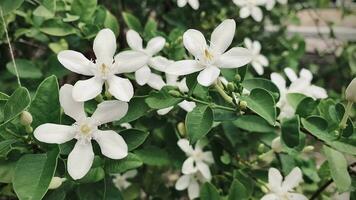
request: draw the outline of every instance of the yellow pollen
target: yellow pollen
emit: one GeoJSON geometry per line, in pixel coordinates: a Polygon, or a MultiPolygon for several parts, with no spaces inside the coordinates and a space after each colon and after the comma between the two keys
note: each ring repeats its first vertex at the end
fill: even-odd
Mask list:
{"type": "Polygon", "coordinates": [[[205,48],[204,55],[205,53],[205,58],[208,60],[212,60],[213,59],[213,55],[206,49],[205,48]]]}
{"type": "Polygon", "coordinates": [[[102,64],[100,69],[103,74],[106,74],[108,70],[108,68],[104,63],[102,64]]]}
{"type": "Polygon", "coordinates": [[[80,127],[80,131],[85,134],[91,133],[90,132],[91,130],[89,126],[85,124],[80,127]]]}

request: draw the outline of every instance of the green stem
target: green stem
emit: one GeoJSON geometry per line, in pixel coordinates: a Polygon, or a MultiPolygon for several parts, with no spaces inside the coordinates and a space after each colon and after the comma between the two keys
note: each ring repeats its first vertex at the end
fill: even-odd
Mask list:
{"type": "Polygon", "coordinates": [[[197,99],[193,97],[184,96],[183,98],[184,98],[189,101],[194,101],[194,102],[210,106],[211,107],[217,109],[225,110],[235,112],[235,109],[230,107],[223,106],[208,102],[197,99]]]}
{"type": "Polygon", "coordinates": [[[221,88],[217,82],[216,84],[215,82],[214,87],[224,100],[230,104],[234,105],[233,100],[229,95],[225,93],[224,89],[222,87],[221,88]]]}
{"type": "Polygon", "coordinates": [[[344,115],[343,116],[342,120],[340,124],[340,128],[343,129],[345,129],[347,125],[347,121],[349,114],[350,113],[352,108],[353,102],[349,101],[348,101],[345,111],[344,115]]]}

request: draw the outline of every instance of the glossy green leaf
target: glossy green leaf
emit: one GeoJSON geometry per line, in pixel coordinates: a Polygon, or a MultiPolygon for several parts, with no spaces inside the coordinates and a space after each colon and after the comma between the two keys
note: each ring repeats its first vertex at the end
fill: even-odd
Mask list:
{"type": "MultiPolygon", "coordinates": [[[[36,79],[42,77],[42,73],[40,69],[36,66],[34,64],[32,61],[24,59],[17,59],[15,60],[19,75],[20,78],[36,79]]],[[[14,67],[13,62],[8,62],[6,66],[7,70],[11,73],[16,76],[15,68],[14,67]]]]}
{"type": "Polygon", "coordinates": [[[263,118],[256,115],[241,115],[237,120],[233,121],[233,124],[239,128],[240,128],[247,131],[252,132],[264,133],[273,132],[275,131],[275,128],[272,126],[264,119],[263,118]]]}
{"type": "Polygon", "coordinates": [[[197,105],[193,110],[186,115],[185,123],[188,137],[189,137],[191,143],[195,143],[196,142],[203,137],[209,132],[212,127],[214,118],[213,113],[210,107],[205,105],[197,105]]]}
{"type": "Polygon", "coordinates": [[[317,107],[319,103],[319,102],[309,97],[305,97],[307,98],[302,99],[299,103],[296,109],[295,113],[299,115],[300,117],[304,117],[304,118],[309,116],[313,114],[313,112],[317,107]]]}
{"type": "Polygon", "coordinates": [[[7,158],[8,153],[12,150],[12,144],[16,143],[18,141],[14,139],[10,139],[6,140],[0,141],[0,158],[7,158]]]}
{"type": "Polygon", "coordinates": [[[302,100],[306,98],[306,96],[302,94],[298,93],[288,93],[287,96],[287,100],[290,105],[295,109],[297,109],[297,107],[302,100]]]}
{"type": "Polygon", "coordinates": [[[65,36],[73,34],[77,33],[76,32],[76,30],[70,25],[61,21],[53,19],[50,20],[46,21],[41,25],[42,26],[38,29],[42,32],[49,35],[54,36],[65,36]]]}
{"type": "Polygon", "coordinates": [[[281,136],[283,140],[283,141],[287,146],[291,148],[295,147],[299,145],[300,129],[300,123],[299,116],[293,116],[293,117],[283,120],[281,126],[281,136]]]}
{"type": "Polygon", "coordinates": [[[146,139],[148,137],[149,133],[141,130],[135,129],[128,129],[124,130],[119,133],[124,139],[128,146],[128,150],[131,151],[135,149],[141,145],[146,139]]]}
{"type": "Polygon", "coordinates": [[[139,156],[136,155],[132,153],[129,153],[128,156],[123,159],[118,160],[108,159],[105,163],[105,172],[108,173],[122,173],[126,171],[140,167],[143,163],[139,156]]]}
{"type": "Polygon", "coordinates": [[[176,98],[170,95],[168,92],[174,88],[169,86],[165,86],[167,87],[163,87],[160,91],[154,91],[150,93],[149,97],[147,97],[145,101],[148,105],[150,108],[157,109],[161,109],[176,105],[183,100],[180,98],[176,98]]]}
{"type": "Polygon", "coordinates": [[[219,200],[220,198],[218,191],[215,186],[208,182],[206,182],[201,188],[200,195],[200,199],[203,200],[219,200]]]}
{"type": "Polygon", "coordinates": [[[119,120],[118,124],[127,123],[135,120],[145,115],[151,110],[148,106],[145,101],[145,98],[141,97],[135,97],[131,99],[129,103],[129,108],[127,113],[123,118],[119,120]]]}
{"type": "Polygon", "coordinates": [[[13,178],[15,168],[16,164],[16,161],[6,160],[0,160],[0,183],[11,183],[13,178]]]}
{"type": "Polygon", "coordinates": [[[279,99],[279,90],[277,86],[271,81],[266,79],[260,78],[252,78],[250,79],[246,79],[241,83],[243,87],[250,91],[256,88],[260,88],[264,89],[268,91],[272,94],[273,97],[275,97],[276,101],[279,99]]]}
{"type": "Polygon", "coordinates": [[[230,187],[228,198],[228,200],[246,199],[248,199],[249,196],[246,188],[245,187],[239,180],[235,179],[232,183],[230,187]]]}
{"type": "Polygon", "coordinates": [[[145,164],[153,166],[165,166],[170,164],[170,155],[168,155],[167,151],[164,150],[155,146],[148,146],[141,149],[135,150],[134,152],[145,164]]]}
{"type": "Polygon", "coordinates": [[[10,121],[22,113],[30,104],[30,97],[29,93],[27,89],[23,87],[19,87],[19,88],[15,90],[15,91],[9,98],[4,107],[4,114],[5,112],[4,120],[3,124],[4,124],[10,121]]]}
{"type": "Polygon", "coordinates": [[[129,13],[125,12],[122,13],[123,17],[123,18],[126,24],[129,28],[134,30],[138,32],[142,32],[143,29],[141,24],[138,18],[137,18],[133,15],[129,13]]]}
{"type": "Polygon", "coordinates": [[[71,5],[71,13],[80,17],[80,20],[84,22],[90,22],[95,11],[97,6],[97,0],[73,0],[72,4],[71,5]]]}
{"type": "Polygon", "coordinates": [[[15,10],[21,6],[24,1],[25,0],[1,0],[0,2],[0,6],[3,11],[4,14],[7,14],[15,10]]]}
{"type": "Polygon", "coordinates": [[[115,34],[117,36],[118,36],[120,31],[119,29],[119,25],[118,21],[114,15],[107,10],[106,12],[106,16],[104,22],[104,27],[107,28],[111,29],[115,34]]]}

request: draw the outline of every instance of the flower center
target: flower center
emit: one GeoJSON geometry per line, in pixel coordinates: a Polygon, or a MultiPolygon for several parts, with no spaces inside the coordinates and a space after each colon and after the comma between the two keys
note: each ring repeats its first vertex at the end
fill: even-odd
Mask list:
{"type": "Polygon", "coordinates": [[[204,54],[204,58],[208,61],[212,61],[214,57],[207,49],[205,49],[204,54]]]}
{"type": "Polygon", "coordinates": [[[90,125],[84,124],[80,126],[80,132],[85,135],[89,134],[91,132],[91,128],[88,126],[90,125]]]}
{"type": "Polygon", "coordinates": [[[83,121],[79,122],[77,122],[73,125],[76,129],[75,134],[75,138],[78,140],[85,141],[89,142],[92,138],[93,137],[93,133],[97,130],[97,127],[94,125],[92,123],[89,117],[83,121]]]}

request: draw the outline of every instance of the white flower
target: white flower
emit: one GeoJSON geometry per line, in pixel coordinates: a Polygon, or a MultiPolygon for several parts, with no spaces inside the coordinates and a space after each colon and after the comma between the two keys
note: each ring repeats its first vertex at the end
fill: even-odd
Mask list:
{"type": "Polygon", "coordinates": [[[180,139],[177,143],[181,150],[185,152],[188,157],[184,162],[182,168],[182,173],[185,174],[190,174],[198,172],[200,172],[205,179],[210,180],[211,178],[211,173],[209,167],[210,164],[214,163],[214,158],[213,160],[212,152],[210,151],[203,152],[203,145],[201,141],[198,141],[194,148],[190,145],[188,140],[186,139],[180,139]]]}
{"type": "Polygon", "coordinates": [[[98,126],[110,122],[121,119],[127,113],[128,107],[128,103],[116,100],[102,102],[98,105],[96,110],[91,117],[87,117],[84,108],[84,102],[77,102],[72,97],[73,86],[67,84],[61,87],[59,97],[60,103],[63,108],[65,114],[77,121],[72,126],[48,123],[46,123],[37,127],[34,132],[34,137],[38,140],[42,142],[54,144],[61,144],[69,141],[75,138],[77,141],[73,149],[68,157],[67,166],[69,175],[74,179],[80,179],[89,171],[92,165],[94,157],[91,141],[93,139],[99,144],[102,154],[112,159],[121,159],[127,156],[128,152],[128,148],[126,143],[122,137],[114,131],[110,130],[103,131],[98,129],[98,126]]]}
{"type": "Polygon", "coordinates": [[[251,61],[251,56],[248,50],[244,48],[238,47],[233,48],[226,52],[225,52],[232,42],[235,32],[236,25],[234,20],[230,19],[223,21],[212,33],[210,42],[210,46],[208,46],[202,33],[194,29],[190,29],[183,34],[183,41],[185,48],[196,58],[193,60],[184,60],[176,62],[167,68],[166,73],[174,75],[185,75],[200,71],[201,71],[198,76],[198,83],[204,86],[209,86],[215,82],[220,73],[220,68],[236,68],[245,65],[251,61]]]}
{"type": "Polygon", "coordinates": [[[263,14],[261,8],[258,6],[261,6],[265,4],[266,2],[266,0],[233,0],[233,1],[236,5],[240,7],[240,9],[239,14],[241,18],[246,18],[250,16],[256,21],[259,22],[262,20],[263,16],[263,14]]]}
{"type": "Polygon", "coordinates": [[[353,79],[350,83],[346,89],[345,93],[346,97],[347,100],[352,102],[356,103],[356,78],[353,78],[353,79]]]}
{"type": "MultiPolygon", "coordinates": [[[[166,40],[162,37],[155,37],[148,41],[146,48],[143,48],[143,40],[137,32],[133,30],[129,30],[126,35],[127,42],[129,46],[134,52],[143,53],[146,57],[146,62],[135,72],[135,76],[136,82],[140,85],[145,85],[149,79],[150,77],[151,72],[150,67],[151,67],[159,71],[163,71],[164,69],[157,68],[152,62],[153,58],[153,54],[154,55],[161,51],[164,47],[166,40]]],[[[133,54],[132,59],[136,59],[133,54]]]]}
{"type": "Polygon", "coordinates": [[[116,39],[114,33],[109,29],[102,29],[97,35],[93,44],[93,49],[96,56],[95,62],[89,60],[82,54],[76,51],[68,50],[61,51],[58,55],[59,62],[65,67],[73,72],[87,76],[93,76],[91,79],[78,81],[74,86],[73,91],[73,98],[77,101],[86,101],[94,98],[102,92],[103,84],[106,82],[108,86],[108,90],[116,99],[127,102],[132,98],[134,93],[132,84],[128,79],[119,77],[114,74],[133,72],[136,71],[139,67],[143,66],[147,58],[143,53],[132,51],[125,51],[115,56],[115,60],[113,59],[116,49],[116,39]]]}
{"type": "Polygon", "coordinates": [[[289,0],[266,0],[266,9],[268,10],[272,10],[274,7],[276,3],[277,2],[281,4],[287,4],[287,1],[289,0]]]}
{"type": "Polygon", "coordinates": [[[295,111],[293,107],[289,103],[287,100],[287,93],[300,93],[312,98],[317,99],[322,99],[327,98],[327,94],[325,89],[311,84],[313,78],[312,73],[308,70],[303,68],[300,72],[299,77],[296,74],[291,68],[285,68],[284,70],[288,78],[291,82],[290,86],[287,89],[286,81],[280,74],[276,73],[271,73],[271,79],[274,84],[278,87],[280,93],[280,97],[279,101],[277,105],[281,110],[279,117],[279,119],[292,117],[295,111]]]}
{"type": "Polygon", "coordinates": [[[113,182],[115,186],[116,187],[120,190],[123,190],[129,187],[132,184],[126,179],[129,179],[135,177],[137,174],[138,173],[137,170],[131,170],[129,171],[128,171],[123,174],[114,174],[113,182]]]}
{"type": "Polygon", "coordinates": [[[177,3],[179,7],[183,7],[186,6],[187,3],[195,10],[199,9],[199,0],[177,0],[177,3]]]}
{"type": "MultiPolygon", "coordinates": [[[[188,92],[189,90],[186,84],[186,80],[184,77],[182,80],[178,81],[178,76],[169,74],[167,72],[165,75],[166,79],[166,83],[161,76],[153,73],[151,73],[150,77],[147,83],[149,86],[157,90],[161,90],[164,86],[174,86],[178,87],[179,90],[184,93],[188,92]]],[[[154,58],[152,64],[157,67],[155,68],[165,69],[165,68],[173,63],[173,61],[169,60],[166,58],[159,56],[155,58],[154,58]]],[[[182,102],[178,103],[178,106],[188,112],[192,111],[196,106],[195,102],[192,102],[184,100],[182,102]]],[[[171,107],[161,109],[156,112],[160,115],[164,115],[166,114],[174,108],[174,106],[169,106],[171,107]]]]}
{"type": "Polygon", "coordinates": [[[297,167],[296,167],[285,177],[284,181],[280,172],[275,168],[271,168],[269,169],[268,178],[269,184],[268,182],[268,187],[270,192],[261,198],[261,200],[308,200],[308,198],[301,194],[296,193],[292,190],[299,185],[299,183],[303,181],[302,174],[301,170],[297,167]]]}
{"type": "Polygon", "coordinates": [[[261,45],[259,41],[252,41],[248,38],[245,38],[244,41],[245,47],[250,51],[252,55],[252,59],[251,64],[253,68],[254,68],[258,75],[263,75],[264,71],[264,67],[268,66],[269,62],[267,58],[263,55],[260,53],[261,49],[261,45]]]}
{"type": "Polygon", "coordinates": [[[189,200],[190,199],[194,199],[199,197],[200,195],[200,185],[211,180],[204,178],[198,171],[197,173],[187,174],[183,174],[177,181],[175,185],[176,190],[181,191],[187,189],[188,191],[189,200]]]}

